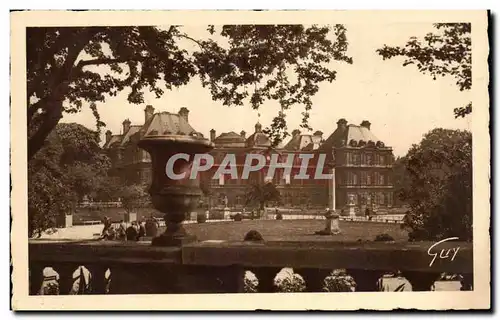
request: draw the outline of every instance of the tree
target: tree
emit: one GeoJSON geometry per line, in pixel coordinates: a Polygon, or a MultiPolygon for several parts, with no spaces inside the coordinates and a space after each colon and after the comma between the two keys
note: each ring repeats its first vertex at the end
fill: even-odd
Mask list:
{"type": "Polygon", "coordinates": [[[264,210],[265,207],[268,202],[273,201],[279,202],[281,200],[281,196],[275,185],[270,182],[263,184],[256,184],[252,185],[250,189],[246,194],[246,205],[251,204],[258,204],[260,210],[264,210]]]}
{"type": "Polygon", "coordinates": [[[308,128],[307,122],[312,104],[311,97],[315,95],[321,82],[335,80],[336,72],[332,68],[332,61],[353,62],[346,54],[347,47],[346,28],[338,24],[333,26],[273,25],[229,25],[218,28],[209,25],[206,39],[196,39],[185,33],[181,26],[171,26],[165,29],[145,26],[115,27],[45,27],[27,28],[27,87],[28,159],[32,158],[42,146],[46,138],[65,113],[79,112],[85,103],[92,109],[99,129],[105,124],[100,120],[96,104],[116,95],[125,88],[129,89],[128,102],[138,104],[143,102],[143,91],[149,89],[159,97],[167,90],[187,84],[194,76],[198,75],[204,87],[208,87],[214,100],[220,101],[225,105],[242,105],[248,101],[255,110],[267,100],[278,100],[282,108],[266,132],[278,143],[286,132],[285,114],[287,109],[296,104],[304,105],[303,126],[308,128]],[[194,43],[198,48],[190,52],[181,46],[188,41],[194,43]]]}
{"type": "Polygon", "coordinates": [[[105,202],[110,201],[117,201],[120,197],[120,190],[122,189],[122,185],[119,177],[103,176],[99,177],[95,177],[98,179],[98,183],[95,187],[93,191],[91,192],[91,196],[97,201],[101,201],[105,202]]]}
{"type": "Polygon", "coordinates": [[[63,214],[72,212],[76,203],[82,199],[84,195],[89,194],[99,183],[99,177],[105,176],[109,167],[109,159],[100,152],[99,139],[97,133],[88,129],[81,125],[73,123],[68,124],[63,123],[57,125],[55,130],[50,134],[45,145],[28,164],[28,206],[29,236],[39,236],[42,231],[55,226],[57,217],[63,214]]]}
{"type": "Polygon", "coordinates": [[[127,212],[131,212],[139,208],[143,208],[147,206],[150,202],[149,194],[145,191],[147,187],[140,185],[131,185],[123,187],[119,193],[123,207],[127,212]]]}
{"type": "MultiPolygon", "coordinates": [[[[437,33],[428,33],[424,38],[424,44],[415,37],[411,37],[404,47],[391,47],[386,45],[376,51],[385,59],[390,59],[397,56],[406,57],[403,66],[412,65],[416,65],[420,72],[431,75],[434,80],[439,76],[450,76],[456,79],[456,83],[460,90],[470,90],[472,83],[471,73],[472,65],[471,42],[471,23],[438,23],[433,26],[437,29],[437,33]]],[[[458,107],[454,109],[455,117],[463,117],[472,112],[472,102],[463,107],[458,107]]]]}
{"type": "Polygon", "coordinates": [[[395,200],[399,203],[401,202],[403,197],[404,191],[410,188],[411,180],[409,175],[407,171],[407,157],[397,157],[393,164],[392,171],[392,175],[394,183],[394,187],[395,195],[396,196],[395,200]]]}
{"type": "Polygon", "coordinates": [[[410,240],[439,240],[450,237],[458,237],[463,241],[472,241],[472,134],[467,131],[439,129],[433,130],[426,134],[419,145],[413,145],[409,151],[405,161],[408,174],[411,180],[409,187],[404,190],[402,198],[410,204],[410,212],[405,216],[403,227],[408,228],[410,240]]]}

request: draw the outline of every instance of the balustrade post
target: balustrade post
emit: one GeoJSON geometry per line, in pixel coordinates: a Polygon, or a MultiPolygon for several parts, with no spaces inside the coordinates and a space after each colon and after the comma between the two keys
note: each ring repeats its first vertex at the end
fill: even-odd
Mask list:
{"type": "Polygon", "coordinates": [[[403,275],[410,283],[412,287],[412,291],[431,291],[432,285],[436,282],[439,277],[440,273],[432,272],[410,271],[402,271],[403,275]]]}
{"type": "Polygon", "coordinates": [[[32,295],[38,295],[40,291],[43,281],[43,266],[39,264],[35,263],[30,263],[29,270],[29,294],[32,295]]]}
{"type": "Polygon", "coordinates": [[[354,278],[356,285],[355,291],[360,292],[371,292],[378,291],[378,280],[383,276],[384,272],[379,270],[373,270],[353,269],[349,269],[345,271],[354,278]]]}
{"type": "Polygon", "coordinates": [[[473,280],[474,276],[472,273],[468,273],[466,274],[462,274],[461,285],[461,291],[472,291],[473,289],[473,280]]]}
{"type": "Polygon", "coordinates": [[[59,274],[59,294],[62,295],[68,295],[70,292],[73,286],[75,280],[73,278],[73,274],[77,269],[79,267],[71,264],[59,264],[54,266],[54,270],[59,274]]]}
{"type": "Polygon", "coordinates": [[[250,270],[253,272],[258,279],[257,292],[264,293],[268,293],[277,292],[278,290],[274,282],[275,277],[281,269],[277,268],[255,268],[250,270]]]}
{"type": "Polygon", "coordinates": [[[322,292],[326,290],[324,288],[325,284],[325,279],[331,272],[331,270],[319,269],[313,269],[306,268],[302,269],[294,269],[294,272],[300,275],[304,279],[305,285],[305,292],[322,292]]]}

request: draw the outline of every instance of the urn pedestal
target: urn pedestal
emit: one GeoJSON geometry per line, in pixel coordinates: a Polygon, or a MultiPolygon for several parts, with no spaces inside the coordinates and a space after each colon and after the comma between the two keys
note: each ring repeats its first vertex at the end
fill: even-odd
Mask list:
{"type": "Polygon", "coordinates": [[[213,144],[206,139],[195,136],[183,135],[163,135],[161,136],[147,136],[140,140],[138,146],[150,153],[152,166],[152,182],[149,190],[154,208],[166,214],[164,216],[166,227],[165,232],[152,240],[152,246],[177,246],[196,241],[196,237],[188,234],[182,224],[188,214],[196,208],[202,195],[199,185],[199,181],[196,177],[191,180],[191,171],[194,155],[208,152],[213,148],[213,144]]]}
{"type": "Polygon", "coordinates": [[[339,215],[338,215],[334,213],[335,214],[333,214],[326,218],[325,225],[325,230],[329,233],[333,235],[339,234],[340,233],[339,220],[339,215]]]}
{"type": "Polygon", "coordinates": [[[334,212],[332,213],[329,209],[328,211],[325,215],[325,227],[323,230],[317,231],[314,233],[317,235],[336,235],[341,233],[340,227],[339,224],[339,218],[340,216],[334,212]]]}

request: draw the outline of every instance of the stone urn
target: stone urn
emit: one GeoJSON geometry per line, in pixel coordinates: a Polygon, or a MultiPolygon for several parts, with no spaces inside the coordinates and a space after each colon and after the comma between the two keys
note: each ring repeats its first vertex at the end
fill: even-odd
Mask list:
{"type": "Polygon", "coordinates": [[[152,166],[152,182],[149,190],[153,205],[159,211],[165,213],[166,232],[152,239],[152,246],[179,246],[186,243],[196,241],[196,237],[188,234],[183,227],[182,222],[186,219],[186,215],[196,208],[202,195],[199,185],[199,180],[190,178],[194,155],[208,152],[213,148],[213,144],[208,140],[197,136],[185,135],[172,135],[147,136],[139,141],[138,146],[150,153],[152,166]],[[167,175],[167,169],[175,175],[184,176],[181,178],[167,175]]]}

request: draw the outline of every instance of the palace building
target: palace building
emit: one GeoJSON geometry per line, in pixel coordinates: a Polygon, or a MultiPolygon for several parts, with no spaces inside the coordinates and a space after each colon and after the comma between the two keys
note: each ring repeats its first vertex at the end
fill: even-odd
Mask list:
{"type": "MultiPolygon", "coordinates": [[[[340,119],[337,123],[337,128],[322,144],[318,150],[330,154],[330,160],[335,162],[335,183],[337,208],[343,208],[350,196],[354,198],[354,202],[357,207],[367,206],[372,207],[391,207],[393,202],[392,167],[394,160],[392,148],[387,146],[371,132],[371,125],[370,121],[364,121],[359,125],[348,124],[345,119],[340,119]]],[[[329,197],[331,198],[333,188],[329,187],[329,197]]]]}
{"type": "MultiPolygon", "coordinates": [[[[214,165],[210,170],[200,173],[200,184],[206,196],[205,201],[212,206],[223,206],[227,200],[228,207],[245,207],[245,195],[251,185],[269,182],[266,177],[272,155],[277,155],[279,163],[286,163],[289,155],[294,154],[293,161],[290,165],[290,174],[286,174],[285,168],[277,168],[272,178],[272,182],[280,192],[282,200],[282,206],[304,208],[332,206],[334,197],[336,209],[343,209],[347,204],[349,197],[353,198],[357,207],[361,209],[367,206],[375,208],[391,207],[393,203],[393,190],[391,174],[393,160],[392,149],[379,140],[371,131],[371,125],[367,120],[358,125],[348,124],[345,119],[340,119],[334,132],[325,140],[321,131],[317,131],[312,134],[305,134],[295,129],[290,140],[285,144],[273,147],[267,135],[263,133],[261,123],[255,124],[254,131],[248,137],[246,132],[227,132],[217,135],[215,128],[210,131],[210,139],[216,147],[210,152],[214,159],[214,165]],[[335,169],[335,185],[329,180],[303,179],[294,179],[300,170],[301,160],[298,154],[307,154],[310,158],[307,172],[310,176],[314,176],[320,154],[326,154],[324,173],[331,173],[332,164],[335,169]],[[266,164],[261,170],[250,173],[249,179],[242,180],[241,175],[245,162],[246,154],[258,153],[265,156],[266,164]],[[235,180],[228,174],[214,176],[226,154],[234,154],[236,159],[238,175],[235,180]],[[335,197],[332,196],[335,187],[335,197]]],[[[182,107],[178,113],[160,112],[156,113],[153,107],[149,105],[144,110],[144,124],[134,126],[128,119],[123,122],[123,132],[119,135],[113,135],[110,131],[106,131],[106,141],[103,148],[113,162],[110,174],[119,177],[124,184],[149,184],[151,177],[150,159],[148,153],[138,147],[137,142],[146,135],[171,133],[203,136],[189,124],[189,109],[182,107]]]]}

